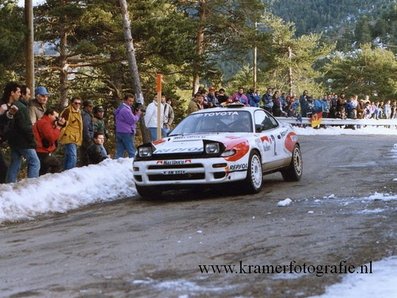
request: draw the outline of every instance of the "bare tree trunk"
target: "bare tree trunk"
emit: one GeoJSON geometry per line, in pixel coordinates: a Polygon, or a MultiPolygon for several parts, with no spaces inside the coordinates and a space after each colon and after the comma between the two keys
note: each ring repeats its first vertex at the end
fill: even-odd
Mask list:
{"type": "Polygon", "coordinates": [[[204,35],[205,23],[207,15],[207,9],[206,0],[200,0],[199,3],[199,27],[197,32],[196,41],[196,58],[193,64],[193,94],[195,94],[198,90],[200,82],[200,68],[202,57],[204,53],[204,35]]]}
{"type": "Polygon", "coordinates": [[[288,79],[289,91],[289,95],[292,96],[293,90],[293,73],[291,65],[292,55],[292,50],[290,46],[288,48],[288,56],[290,64],[289,66],[288,79]]]}
{"type": "Polygon", "coordinates": [[[68,83],[67,62],[67,34],[64,29],[61,31],[60,44],[60,55],[59,59],[60,67],[60,85],[59,89],[60,93],[60,106],[65,108],[68,104],[68,100],[67,96],[68,90],[68,83]]]}
{"type": "Polygon", "coordinates": [[[25,21],[28,31],[26,37],[25,59],[26,67],[26,85],[34,92],[35,83],[34,74],[34,36],[33,13],[33,7],[32,0],[25,0],[25,21]]]}
{"type": "MultiPolygon", "coordinates": [[[[133,44],[133,40],[131,32],[131,26],[129,17],[128,13],[127,0],[119,0],[120,6],[122,11],[123,25],[124,36],[126,44],[128,61],[131,74],[133,76],[134,82],[135,95],[138,103],[144,104],[144,98],[142,92],[139,74],[135,53],[135,49],[133,44]]],[[[145,125],[143,117],[141,117],[139,121],[140,126],[142,135],[143,142],[145,143],[150,142],[150,137],[149,132],[145,125]]]]}
{"type": "Polygon", "coordinates": [[[136,61],[135,50],[133,43],[133,40],[130,27],[131,27],[130,21],[128,13],[127,2],[126,0],[119,0],[122,12],[123,22],[123,28],[127,51],[127,56],[131,73],[133,77],[134,81],[135,93],[137,102],[144,104],[144,100],[142,92],[137,63],[136,61]]]}

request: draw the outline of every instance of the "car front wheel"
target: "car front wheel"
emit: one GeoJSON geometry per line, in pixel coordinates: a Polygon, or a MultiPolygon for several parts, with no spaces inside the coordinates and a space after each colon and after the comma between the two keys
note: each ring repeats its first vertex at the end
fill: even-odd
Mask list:
{"type": "Polygon", "coordinates": [[[250,155],[248,166],[247,176],[243,183],[243,186],[247,193],[258,193],[261,191],[263,184],[263,176],[261,159],[259,155],[256,151],[252,151],[250,155]]]}

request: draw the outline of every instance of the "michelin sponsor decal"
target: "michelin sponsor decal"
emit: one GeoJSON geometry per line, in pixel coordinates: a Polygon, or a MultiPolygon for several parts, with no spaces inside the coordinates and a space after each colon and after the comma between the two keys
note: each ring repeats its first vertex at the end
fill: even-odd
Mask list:
{"type": "Polygon", "coordinates": [[[203,147],[192,147],[190,148],[160,148],[154,151],[154,154],[174,153],[181,153],[190,152],[188,153],[195,152],[203,152],[203,147]]]}
{"type": "Polygon", "coordinates": [[[189,164],[193,162],[189,159],[190,160],[160,160],[156,161],[156,164],[165,165],[178,165],[189,164]]]}

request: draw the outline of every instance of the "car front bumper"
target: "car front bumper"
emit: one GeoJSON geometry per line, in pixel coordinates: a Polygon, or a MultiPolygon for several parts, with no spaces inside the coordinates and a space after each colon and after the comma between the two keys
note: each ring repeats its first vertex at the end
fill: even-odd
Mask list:
{"type": "Polygon", "coordinates": [[[225,183],[233,181],[244,180],[247,174],[247,164],[226,161],[224,158],[193,159],[158,160],[142,161],[133,161],[133,172],[134,180],[137,185],[169,185],[167,186],[178,185],[207,184],[216,184],[225,183]]]}

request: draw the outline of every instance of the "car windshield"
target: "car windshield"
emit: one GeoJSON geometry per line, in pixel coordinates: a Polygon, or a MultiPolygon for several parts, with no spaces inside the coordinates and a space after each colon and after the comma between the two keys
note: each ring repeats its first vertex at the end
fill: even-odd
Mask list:
{"type": "Polygon", "coordinates": [[[218,111],[197,113],[190,115],[186,118],[171,132],[170,136],[177,135],[205,133],[239,132],[251,132],[253,131],[251,115],[249,111],[218,111]]]}

